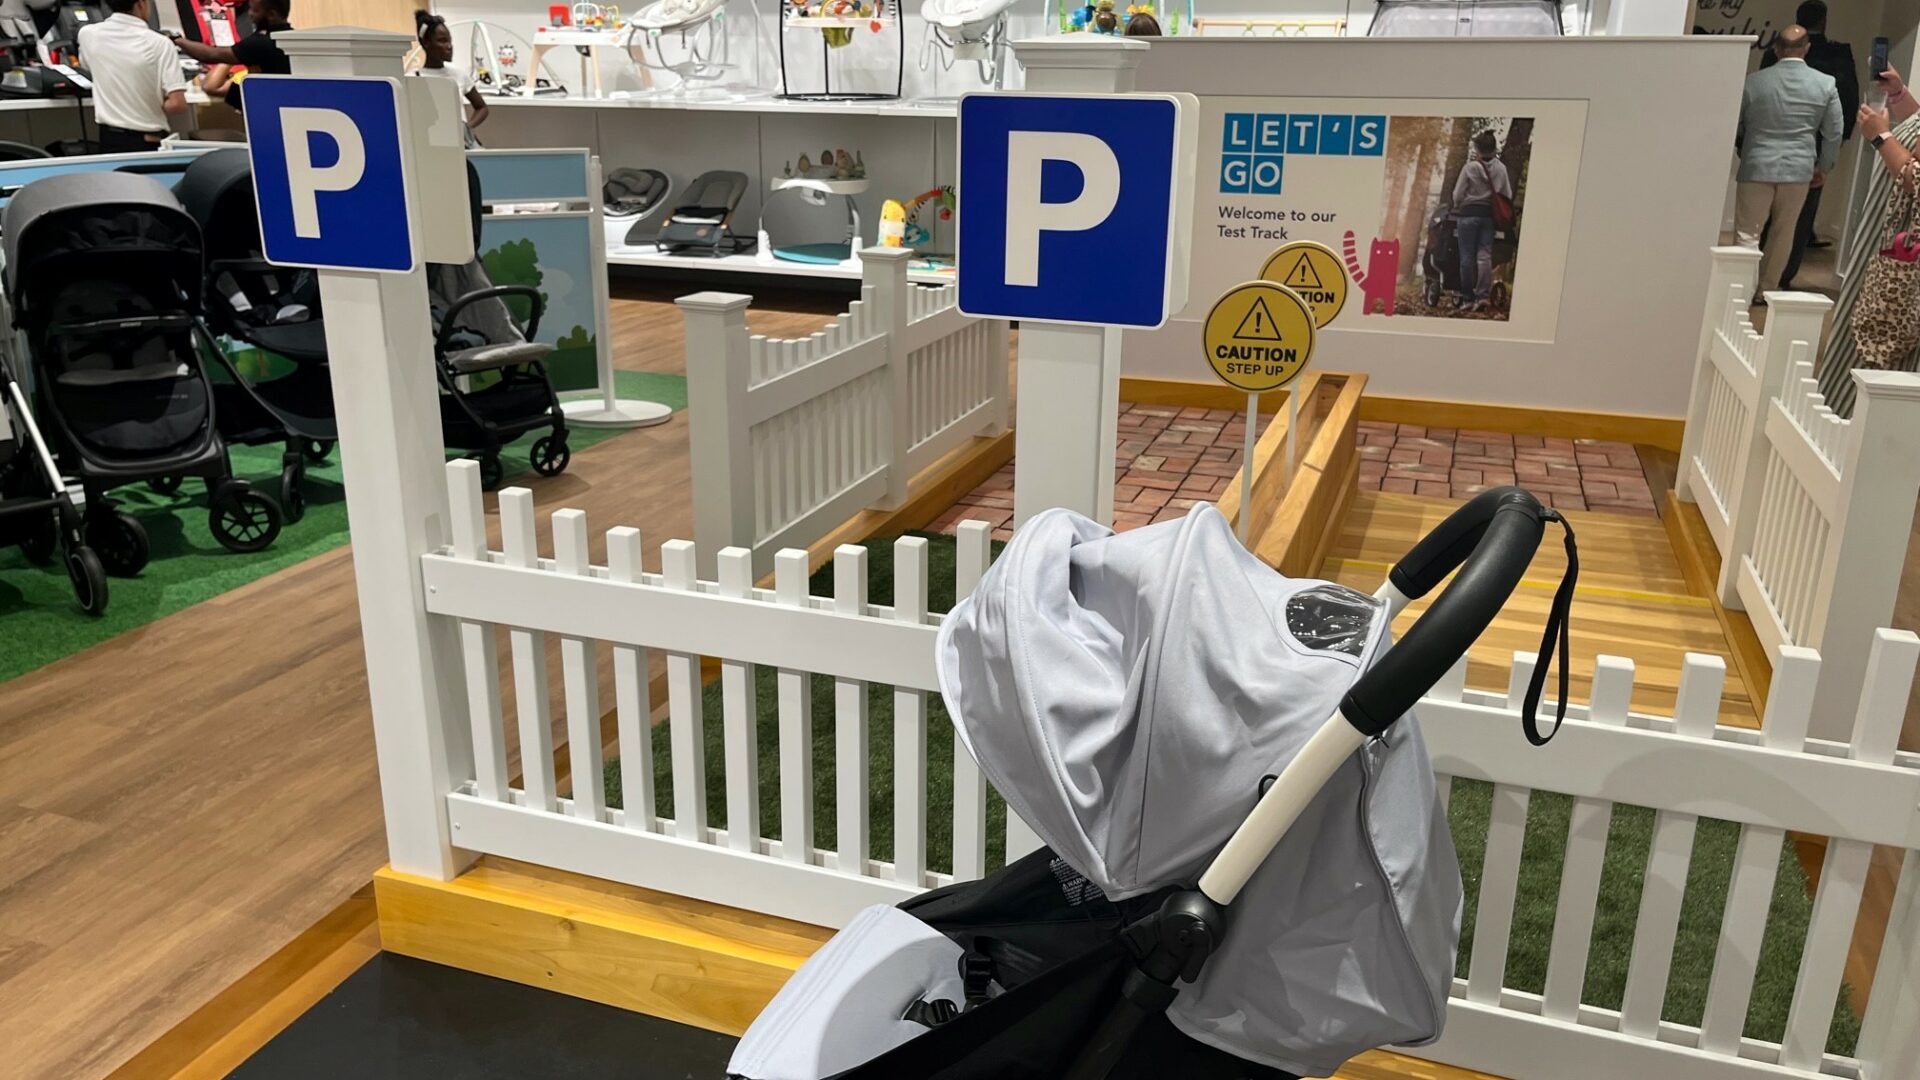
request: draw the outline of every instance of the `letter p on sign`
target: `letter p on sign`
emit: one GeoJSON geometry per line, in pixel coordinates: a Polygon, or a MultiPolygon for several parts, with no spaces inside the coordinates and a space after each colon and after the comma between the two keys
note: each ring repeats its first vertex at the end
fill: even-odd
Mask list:
{"type": "Polygon", "coordinates": [[[964,96],[960,105],[957,263],[960,310],[970,315],[1042,322],[1157,327],[1184,305],[1189,255],[1197,104],[1190,95],[1076,95],[981,93],[964,96]]]}
{"type": "Polygon", "coordinates": [[[365,146],[351,116],[334,108],[288,107],[281,111],[280,117],[295,236],[310,239],[321,238],[317,194],[322,191],[346,192],[358,185],[365,174],[365,146]],[[312,137],[321,134],[331,139],[338,152],[334,163],[324,167],[315,166],[312,157],[312,137]]]}
{"type": "Polygon", "coordinates": [[[320,78],[256,75],[246,81],[250,156],[264,252],[277,265],[409,273],[420,265],[410,157],[405,148],[410,134],[398,80],[385,78],[320,78]]]}

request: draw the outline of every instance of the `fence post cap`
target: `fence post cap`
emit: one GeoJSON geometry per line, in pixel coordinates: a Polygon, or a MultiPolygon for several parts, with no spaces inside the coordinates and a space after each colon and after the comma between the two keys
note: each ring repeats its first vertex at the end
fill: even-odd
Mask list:
{"type": "Polygon", "coordinates": [[[1712,247],[1711,252],[1715,259],[1721,261],[1739,262],[1743,261],[1757,263],[1763,258],[1762,253],[1756,248],[1740,246],[1725,245],[1712,247]]]}
{"type": "Polygon", "coordinates": [[[1833,307],[1833,300],[1823,295],[1809,292],[1771,290],[1763,292],[1763,300],[1770,309],[1784,312],[1795,311],[1825,311],[1833,307]]]}
{"type": "Polygon", "coordinates": [[[750,305],[752,298],[746,295],[715,291],[706,291],[676,298],[675,303],[685,309],[698,311],[727,312],[746,309],[750,305]]]}
{"type": "Polygon", "coordinates": [[[1920,374],[1909,372],[1855,368],[1850,372],[1857,385],[1859,391],[1877,399],[1907,400],[1920,401],[1920,374]]]}
{"type": "Polygon", "coordinates": [[[902,262],[911,258],[915,253],[915,249],[908,247],[876,247],[863,247],[857,254],[862,261],[902,262]]]}

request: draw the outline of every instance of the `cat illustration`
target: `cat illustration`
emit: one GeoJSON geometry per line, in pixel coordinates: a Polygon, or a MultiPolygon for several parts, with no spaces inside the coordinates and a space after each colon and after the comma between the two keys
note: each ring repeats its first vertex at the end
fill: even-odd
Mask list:
{"type": "Polygon", "coordinates": [[[1401,244],[1398,239],[1372,241],[1367,268],[1363,271],[1357,259],[1355,234],[1350,229],[1345,233],[1343,247],[1346,264],[1356,284],[1361,287],[1363,295],[1363,313],[1391,316],[1395,313],[1395,287],[1398,276],[1401,244]]]}

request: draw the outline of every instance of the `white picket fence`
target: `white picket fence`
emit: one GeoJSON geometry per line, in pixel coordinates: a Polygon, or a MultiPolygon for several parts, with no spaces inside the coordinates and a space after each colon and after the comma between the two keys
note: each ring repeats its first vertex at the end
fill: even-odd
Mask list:
{"type": "Polygon", "coordinates": [[[910,284],[907,249],[864,250],[862,295],[828,327],[804,339],[780,340],[747,333],[748,296],[707,291],[678,300],[685,313],[695,535],[704,553],[735,545],[750,549],[756,577],[766,574],[778,549],[809,546],[863,508],[899,506],[914,475],[975,435],[993,435],[1005,430],[1008,414],[1009,325],[1004,321],[973,319],[958,313],[955,285],[927,288],[910,284]]]}
{"type": "MultiPolygon", "coordinates": [[[[1444,1039],[1413,1053],[1522,1080],[1741,1080],[1825,1076],[1907,1080],[1920,1075],[1920,759],[1895,749],[1920,637],[1884,629],[1871,639],[1859,707],[1842,742],[1808,736],[1831,707],[1814,693],[1823,663],[1812,650],[1783,645],[1762,733],[1717,725],[1724,661],[1689,656],[1673,718],[1633,714],[1631,662],[1601,657],[1591,697],[1545,750],[1526,746],[1516,714],[1534,659],[1517,653],[1507,694],[1466,691],[1463,663],[1421,704],[1420,717],[1438,774],[1495,783],[1469,977],[1456,983],[1444,1039]],[[1779,856],[1788,831],[1830,838],[1783,1044],[1759,1043],[1742,1036],[1779,856]],[[1737,821],[1742,831],[1702,1026],[1685,1028],[1661,1019],[1698,818],[1737,821]],[[1621,1009],[1609,1011],[1581,1001],[1613,804],[1649,807],[1658,813],[1621,1009]],[[1576,797],[1543,995],[1502,985],[1531,792],[1556,791],[1576,797]],[[1857,1058],[1827,1056],[1828,1029],[1874,844],[1906,852],[1857,1058]]],[[[607,566],[589,565],[587,521],[577,509],[553,514],[554,558],[539,557],[531,494],[513,487],[500,493],[503,551],[487,551],[478,466],[462,460],[448,464],[451,546],[419,559],[429,636],[459,642],[465,686],[440,686],[437,714],[464,728],[427,732],[421,745],[472,746],[470,771],[458,751],[446,751],[443,844],[833,927],[867,904],[892,902],[986,869],[987,791],[976,765],[956,749],[952,804],[928,804],[929,697],[937,692],[925,540],[896,541],[892,607],[868,603],[865,549],[836,551],[833,597],[809,596],[806,552],[780,551],[772,590],[756,588],[751,555],[741,546],[716,552],[716,580],[697,576],[694,544],[675,540],[661,546],[661,574],[641,572],[642,536],[628,527],[606,532],[607,566]],[[869,683],[892,688],[892,859],[878,862],[870,852],[869,683]],[[776,669],[780,840],[764,836],[755,667],[776,669]],[[701,656],[719,658],[725,828],[708,824],[701,656]],[[545,634],[558,635],[574,785],[559,796],[552,761],[545,634]],[[602,785],[598,645],[612,664],[624,810],[610,809],[602,785]],[[812,819],[814,724],[833,724],[837,818],[812,819]],[[671,757],[656,774],[648,654],[663,653],[671,757]],[[510,684],[526,780],[510,787],[502,703],[510,684]],[[926,832],[933,815],[952,815],[952,867],[930,867],[926,832]],[[814,716],[810,683],[816,673],[834,679],[833,717],[814,716]],[[511,637],[511,684],[498,668],[496,633],[511,637]],[[655,786],[672,781],[672,817],[655,816],[655,786]]],[[[973,522],[960,528],[955,595],[966,596],[989,565],[989,530],[973,522]]]]}
{"type": "MultiPolygon", "coordinates": [[[[1920,488],[1920,375],[1856,370],[1857,402],[1850,420],[1832,413],[1816,385],[1813,366],[1832,301],[1814,294],[1769,292],[1766,332],[1756,332],[1748,312],[1759,253],[1745,248],[1717,248],[1676,486],[1680,499],[1696,501],[1723,559],[1717,596],[1729,609],[1745,609],[1772,658],[1787,644],[1816,648],[1826,656],[1821,693],[1836,709],[1824,715],[1838,725],[1857,698],[1874,629],[1889,624],[1920,488]]],[[[1841,729],[1815,727],[1815,734],[1841,738],[1841,729]]]]}

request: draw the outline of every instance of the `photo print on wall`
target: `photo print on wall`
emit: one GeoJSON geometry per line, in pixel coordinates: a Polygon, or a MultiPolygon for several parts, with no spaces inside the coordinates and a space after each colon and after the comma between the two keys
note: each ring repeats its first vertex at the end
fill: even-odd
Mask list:
{"type": "Polygon", "coordinates": [[[1557,324],[1562,273],[1585,126],[1585,103],[1568,101],[1411,101],[1368,99],[1212,98],[1203,103],[1202,151],[1220,154],[1195,208],[1192,296],[1208,301],[1258,274],[1271,252],[1292,241],[1311,240],[1338,252],[1352,295],[1330,329],[1528,340],[1550,340],[1557,324]]]}

